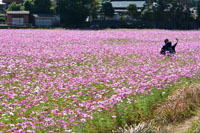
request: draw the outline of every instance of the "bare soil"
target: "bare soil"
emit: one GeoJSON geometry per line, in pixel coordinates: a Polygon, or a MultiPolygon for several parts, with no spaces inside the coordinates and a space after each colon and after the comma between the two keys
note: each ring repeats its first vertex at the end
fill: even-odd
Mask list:
{"type": "Polygon", "coordinates": [[[189,131],[192,127],[192,124],[198,121],[200,117],[200,110],[199,108],[195,116],[191,117],[192,118],[187,119],[184,121],[178,124],[169,124],[166,128],[167,133],[189,133],[189,131]]]}

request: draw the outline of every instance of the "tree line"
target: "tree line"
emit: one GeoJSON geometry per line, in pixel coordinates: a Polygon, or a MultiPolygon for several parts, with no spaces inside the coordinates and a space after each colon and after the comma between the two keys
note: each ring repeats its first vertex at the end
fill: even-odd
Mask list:
{"type": "MultiPolygon", "coordinates": [[[[181,24],[184,20],[185,22],[190,21],[197,20],[197,18],[195,18],[195,16],[190,15],[192,14],[190,9],[192,3],[194,4],[193,6],[195,7],[195,1],[187,0],[151,0],[145,7],[141,13],[142,19],[150,21],[160,22],[164,22],[173,23],[177,25],[181,24]]],[[[196,1],[196,7],[199,14],[199,5],[200,1],[196,1]]],[[[198,16],[198,18],[199,20],[200,16],[198,16]]]]}
{"type": "MultiPolygon", "coordinates": [[[[23,4],[20,4],[12,3],[9,5],[7,10],[27,10],[31,12],[32,13],[55,13],[60,14],[61,18],[61,24],[64,26],[75,25],[79,25],[85,22],[85,21],[88,16],[93,16],[91,17],[96,18],[98,13],[104,14],[105,17],[112,18],[114,14],[114,10],[110,1],[94,0],[54,0],[56,4],[52,4],[51,0],[25,0],[23,4]]],[[[139,19],[146,21],[152,21],[161,23],[164,22],[170,23],[172,22],[175,24],[179,25],[181,22],[186,21],[200,21],[200,0],[147,0],[145,5],[141,11],[142,12],[138,12],[137,6],[133,4],[128,6],[127,9],[129,14],[132,18],[139,19]],[[191,15],[190,7],[195,7],[196,10],[198,15],[197,18],[191,15]]]]}
{"type": "Polygon", "coordinates": [[[15,11],[26,10],[31,12],[29,13],[55,13],[55,9],[53,8],[54,6],[52,5],[50,0],[25,0],[23,4],[18,4],[15,2],[12,3],[8,5],[8,9],[6,10],[11,11],[15,11]]]}

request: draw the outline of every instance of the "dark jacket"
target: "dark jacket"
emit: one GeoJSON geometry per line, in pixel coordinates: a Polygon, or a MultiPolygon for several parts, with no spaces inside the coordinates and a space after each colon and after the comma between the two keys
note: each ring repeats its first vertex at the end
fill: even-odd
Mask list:
{"type": "Polygon", "coordinates": [[[164,45],[161,49],[160,54],[161,54],[165,55],[167,50],[168,52],[169,50],[169,53],[173,54],[177,53],[176,52],[175,48],[177,44],[176,42],[172,47],[171,43],[168,43],[164,45]]]}

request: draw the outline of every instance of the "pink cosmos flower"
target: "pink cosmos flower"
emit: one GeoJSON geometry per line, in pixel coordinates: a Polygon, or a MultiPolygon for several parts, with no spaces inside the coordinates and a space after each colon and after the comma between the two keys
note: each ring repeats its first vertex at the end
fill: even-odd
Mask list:
{"type": "Polygon", "coordinates": [[[22,108],[21,109],[22,112],[26,112],[26,109],[22,108]]]}
{"type": "Polygon", "coordinates": [[[112,116],[112,118],[116,118],[116,116],[112,116]]]}

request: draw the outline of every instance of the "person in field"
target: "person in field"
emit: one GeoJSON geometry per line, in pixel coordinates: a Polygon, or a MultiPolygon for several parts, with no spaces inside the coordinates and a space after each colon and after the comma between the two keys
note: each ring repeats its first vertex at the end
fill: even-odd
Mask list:
{"type": "Polygon", "coordinates": [[[160,54],[165,55],[166,55],[166,52],[169,52],[171,54],[175,54],[176,53],[176,49],[175,49],[177,45],[178,41],[177,37],[176,39],[176,43],[172,46],[171,40],[170,42],[168,39],[165,39],[164,41],[165,43],[161,49],[160,54]]]}

